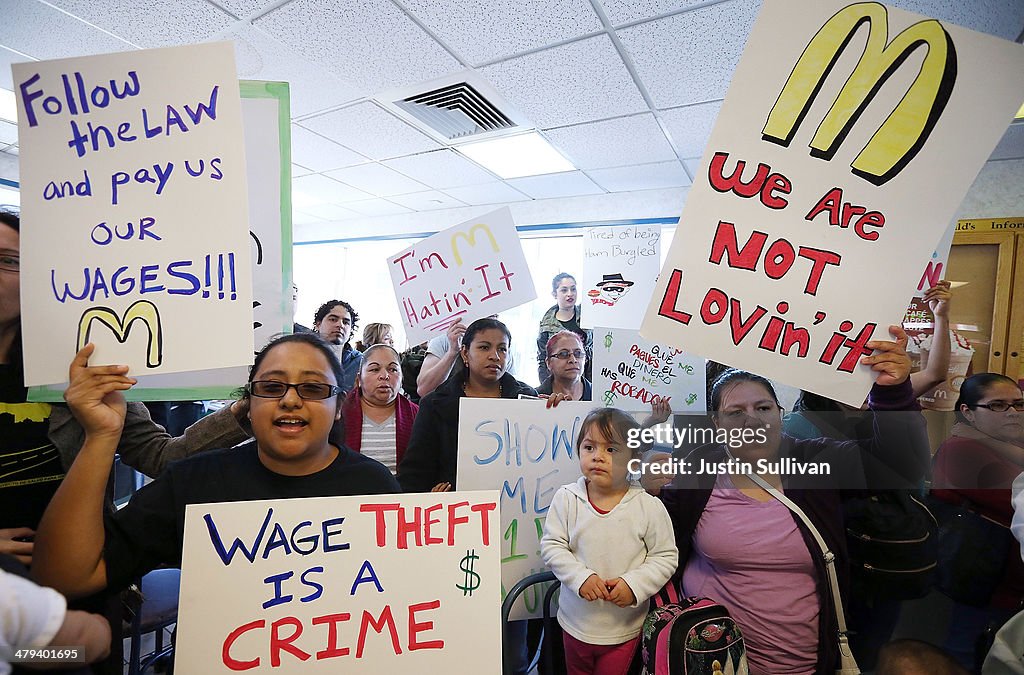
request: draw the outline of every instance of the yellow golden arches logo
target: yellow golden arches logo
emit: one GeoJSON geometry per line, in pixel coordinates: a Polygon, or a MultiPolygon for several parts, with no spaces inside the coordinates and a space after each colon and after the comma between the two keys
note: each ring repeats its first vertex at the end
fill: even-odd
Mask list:
{"type": "Polygon", "coordinates": [[[158,367],[162,362],[162,337],[161,322],[158,309],[153,303],[145,300],[139,300],[126,309],[122,318],[113,310],[106,307],[96,307],[86,310],[81,317],[78,330],[77,352],[90,341],[90,335],[93,322],[97,321],[110,328],[119,343],[125,343],[135,321],[140,321],[148,328],[147,357],[147,367],[152,368],[158,367]]]}
{"type": "Polygon", "coordinates": [[[489,238],[493,251],[496,253],[500,250],[493,234],[488,225],[482,223],[478,223],[472,227],[466,232],[459,232],[452,235],[450,242],[454,259],[457,265],[462,265],[462,259],[458,247],[458,240],[461,238],[466,240],[470,246],[476,246],[476,231],[481,228],[489,238]]]}
{"type": "Polygon", "coordinates": [[[830,160],[865,109],[886,81],[916,49],[925,45],[927,52],[916,77],[904,96],[851,164],[853,173],[876,185],[882,185],[900,172],[921,149],[949,100],[957,75],[956,51],[951,38],[938,21],[928,20],[912,25],[888,42],[887,12],[884,6],[874,1],[848,5],[830,18],[811,40],[794,67],[767,119],[762,138],[787,147],[837,60],[862,24],[868,24],[868,38],[864,53],[818,128],[810,144],[812,156],[830,160]]]}

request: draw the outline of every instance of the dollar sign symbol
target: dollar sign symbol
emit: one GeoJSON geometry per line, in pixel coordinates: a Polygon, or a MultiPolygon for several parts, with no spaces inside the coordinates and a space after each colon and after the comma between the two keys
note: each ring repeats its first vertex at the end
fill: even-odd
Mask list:
{"type": "Polygon", "coordinates": [[[610,332],[605,335],[604,341],[606,349],[610,349],[612,345],[612,335],[610,332]]]}
{"type": "Polygon", "coordinates": [[[693,393],[692,393],[690,394],[689,394],[686,400],[688,405],[692,405],[696,400],[697,399],[697,395],[693,393]]]}
{"type": "Polygon", "coordinates": [[[464,585],[455,584],[457,588],[463,591],[464,596],[467,595],[471,596],[473,592],[480,586],[481,580],[479,575],[474,570],[474,561],[480,558],[475,553],[475,549],[471,550],[467,550],[467,554],[463,557],[460,563],[460,568],[465,574],[464,585]]]}
{"type": "Polygon", "coordinates": [[[615,399],[615,393],[609,390],[605,392],[604,397],[605,406],[610,407],[615,399]]]}

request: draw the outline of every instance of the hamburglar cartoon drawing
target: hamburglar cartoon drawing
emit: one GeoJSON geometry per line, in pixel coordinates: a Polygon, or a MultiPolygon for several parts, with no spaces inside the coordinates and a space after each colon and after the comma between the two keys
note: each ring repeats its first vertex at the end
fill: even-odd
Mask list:
{"type": "Polygon", "coordinates": [[[588,290],[588,296],[591,300],[592,304],[601,304],[614,306],[618,300],[626,294],[635,283],[624,279],[621,273],[614,274],[604,274],[601,282],[598,282],[595,289],[588,290]]]}

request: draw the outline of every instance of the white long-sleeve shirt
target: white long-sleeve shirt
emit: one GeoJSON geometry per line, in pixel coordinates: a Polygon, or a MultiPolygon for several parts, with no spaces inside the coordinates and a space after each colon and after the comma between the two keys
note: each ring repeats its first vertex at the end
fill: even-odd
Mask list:
{"type": "Polygon", "coordinates": [[[563,585],[559,598],[558,619],[563,629],[575,638],[588,644],[603,645],[620,644],[638,636],[648,610],[647,600],[664,586],[678,565],[678,554],[670,518],[662,503],[637,485],[632,485],[619,503],[606,514],[599,513],[591,504],[587,495],[585,478],[581,477],[577,482],[561,487],[554,496],[548,511],[541,546],[542,558],[563,585]],[[629,585],[638,602],[631,607],[622,608],[607,600],[587,601],[579,595],[580,588],[593,573],[605,581],[620,577],[629,585]]]}
{"type": "Polygon", "coordinates": [[[26,579],[0,570],[0,675],[7,675],[12,671],[9,662],[15,648],[39,648],[48,645],[60,630],[66,614],[66,599],[54,589],[39,586],[26,579]]]}

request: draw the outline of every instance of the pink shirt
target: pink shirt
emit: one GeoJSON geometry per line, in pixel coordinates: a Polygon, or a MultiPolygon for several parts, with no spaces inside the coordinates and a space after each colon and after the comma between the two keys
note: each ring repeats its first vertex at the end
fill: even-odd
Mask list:
{"type": "Polygon", "coordinates": [[[789,509],[775,499],[761,503],[736,489],[727,475],[720,475],[693,536],[693,552],[684,570],[683,583],[685,595],[709,597],[725,606],[743,633],[751,675],[813,675],[817,658],[820,605],[816,590],[816,575],[811,555],[789,509]]]}

